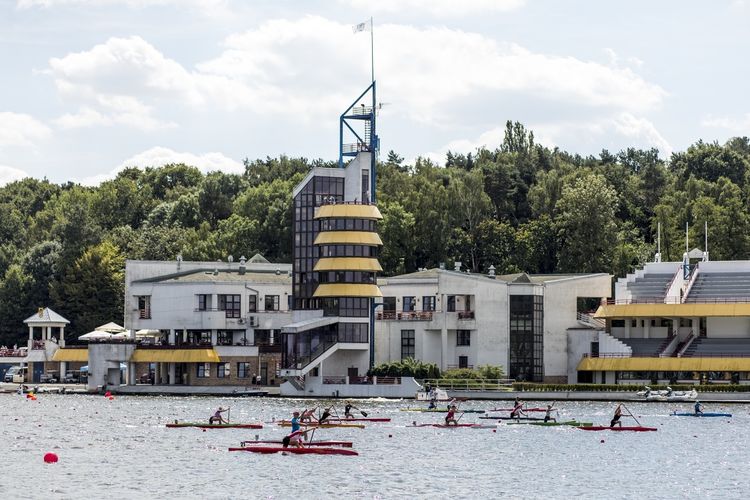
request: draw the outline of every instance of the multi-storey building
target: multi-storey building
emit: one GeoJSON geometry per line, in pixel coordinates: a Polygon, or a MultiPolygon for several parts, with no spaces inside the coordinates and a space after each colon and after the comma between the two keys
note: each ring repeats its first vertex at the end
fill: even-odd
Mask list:
{"type": "Polygon", "coordinates": [[[695,250],[685,254],[682,262],[660,262],[657,255],[656,261],[619,280],[615,286],[615,299],[602,303],[595,316],[607,324],[601,330],[571,338],[570,353],[573,382],[615,383],[697,383],[702,382],[725,383],[733,382],[750,383],[750,261],[709,261],[707,252],[695,250]],[[691,265],[690,257],[699,257],[701,261],[691,265]]]}
{"type": "Polygon", "coordinates": [[[443,370],[454,368],[475,368],[481,365],[501,366],[509,378],[531,381],[564,382],[568,379],[567,337],[581,330],[593,331],[593,320],[586,313],[586,299],[594,299],[594,304],[611,293],[611,276],[607,274],[530,275],[523,273],[496,277],[492,268],[487,276],[460,272],[460,262],[454,270],[430,269],[379,280],[383,296],[383,308],[377,312],[376,337],[376,355],[378,363],[413,357],[424,362],[435,363],[443,370]]]}

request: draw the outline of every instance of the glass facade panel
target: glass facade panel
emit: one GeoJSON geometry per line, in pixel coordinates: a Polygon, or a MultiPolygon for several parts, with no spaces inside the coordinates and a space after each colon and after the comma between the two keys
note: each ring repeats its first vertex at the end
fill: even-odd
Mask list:
{"type": "Polygon", "coordinates": [[[415,330],[401,330],[401,359],[411,358],[415,357],[415,330]]]}
{"type": "Polygon", "coordinates": [[[425,311],[435,311],[436,303],[436,297],[434,296],[423,296],[422,299],[422,310],[425,311]]]}
{"type": "Polygon", "coordinates": [[[543,368],[543,297],[534,295],[511,295],[509,312],[510,342],[509,376],[520,381],[526,381],[543,382],[543,368]]]}

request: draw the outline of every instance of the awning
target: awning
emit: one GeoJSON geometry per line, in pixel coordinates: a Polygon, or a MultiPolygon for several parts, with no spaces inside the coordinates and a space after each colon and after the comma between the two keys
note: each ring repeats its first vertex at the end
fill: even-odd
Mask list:
{"type": "Polygon", "coordinates": [[[298,333],[333,324],[339,321],[339,317],[317,317],[286,325],[281,330],[282,334],[286,333],[289,334],[298,333]]]}
{"type": "Polygon", "coordinates": [[[322,206],[317,209],[314,217],[315,219],[326,218],[355,218],[379,220],[383,218],[377,207],[374,205],[348,204],[332,204],[322,206]]]}
{"type": "Polygon", "coordinates": [[[313,297],[317,298],[322,297],[383,297],[378,285],[364,284],[334,283],[336,284],[320,284],[314,292],[313,297]]]}
{"type": "Polygon", "coordinates": [[[382,246],[383,242],[378,234],[373,232],[359,231],[327,231],[319,233],[314,242],[314,245],[347,244],[353,244],[373,246],[382,246]]]}
{"type": "Polygon", "coordinates": [[[214,349],[151,349],[139,348],[134,351],[128,362],[138,363],[142,362],[191,363],[200,363],[204,362],[219,363],[220,359],[218,355],[214,349]]]}
{"type": "Polygon", "coordinates": [[[694,357],[676,358],[668,357],[660,358],[638,357],[628,358],[583,358],[576,369],[582,371],[731,371],[750,371],[750,357],[745,358],[735,357],[694,357]]]}
{"type": "Polygon", "coordinates": [[[60,348],[55,352],[53,356],[52,361],[57,362],[88,362],[88,348],[60,348]]]}
{"type": "Polygon", "coordinates": [[[378,272],[383,270],[377,259],[373,258],[357,257],[328,257],[326,258],[320,258],[312,271],[336,271],[340,270],[363,271],[378,272]]]}
{"type": "Polygon", "coordinates": [[[623,318],[646,317],[652,318],[657,317],[667,318],[672,317],[750,317],[750,303],[692,303],[670,304],[656,303],[658,304],[616,304],[599,306],[594,318],[623,318]]]}

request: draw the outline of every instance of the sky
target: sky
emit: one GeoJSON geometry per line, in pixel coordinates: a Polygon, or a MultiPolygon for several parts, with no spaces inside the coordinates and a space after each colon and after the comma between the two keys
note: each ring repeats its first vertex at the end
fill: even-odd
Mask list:
{"type": "Polygon", "coordinates": [[[207,171],[244,172],[243,160],[285,155],[337,160],[339,116],[371,82],[370,32],[353,32],[352,26],[373,18],[375,77],[378,91],[381,156],[392,150],[410,161],[421,155],[442,163],[448,150],[466,154],[482,146],[494,149],[502,140],[506,120],[523,122],[543,145],[586,155],[632,147],[657,148],[664,159],[699,140],[724,142],[732,136],[750,135],[750,102],[747,98],[750,44],[750,0],[689,1],[513,0],[0,0],[0,185],[28,176],[95,186],[129,165],[143,167],[182,162],[207,171]]]}

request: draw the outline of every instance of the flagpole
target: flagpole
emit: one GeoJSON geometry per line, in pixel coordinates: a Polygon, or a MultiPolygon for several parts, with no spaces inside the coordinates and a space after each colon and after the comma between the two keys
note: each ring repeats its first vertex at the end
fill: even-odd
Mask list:
{"type": "Polygon", "coordinates": [[[372,82],[376,81],[375,80],[374,75],[374,32],[373,19],[371,16],[370,20],[371,26],[371,70],[372,82]]]}

